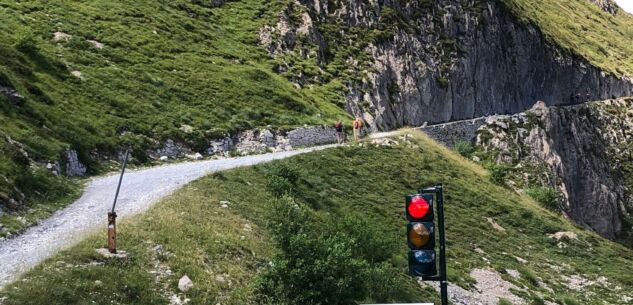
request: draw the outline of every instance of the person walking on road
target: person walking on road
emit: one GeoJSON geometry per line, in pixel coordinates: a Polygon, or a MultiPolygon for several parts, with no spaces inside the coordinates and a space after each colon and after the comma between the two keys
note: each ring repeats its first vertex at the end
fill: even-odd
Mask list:
{"type": "Polygon", "coordinates": [[[343,123],[342,124],[341,120],[337,120],[337,121],[335,125],[337,141],[338,144],[342,144],[344,142],[343,123]]]}
{"type": "Polygon", "coordinates": [[[363,123],[361,119],[359,117],[355,117],[357,118],[353,121],[353,130],[354,138],[357,142],[360,138],[361,136],[361,128],[363,127],[363,123]]]}

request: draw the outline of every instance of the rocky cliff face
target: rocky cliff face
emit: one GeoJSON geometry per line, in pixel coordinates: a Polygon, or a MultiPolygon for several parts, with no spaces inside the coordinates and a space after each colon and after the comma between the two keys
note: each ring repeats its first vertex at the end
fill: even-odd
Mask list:
{"type": "Polygon", "coordinates": [[[589,0],[593,3],[597,5],[600,9],[613,15],[617,14],[618,8],[618,7],[616,3],[612,0],[589,0]]]}
{"type": "Polygon", "coordinates": [[[481,124],[477,132],[476,147],[496,161],[508,165],[513,173],[509,177],[510,185],[521,188],[537,185],[552,187],[559,190],[562,210],[578,223],[608,238],[626,235],[632,231],[630,220],[633,209],[633,199],[630,194],[633,189],[631,164],[633,164],[633,99],[621,99],[564,107],[537,107],[523,114],[490,118],[481,124]]]}
{"type": "Polygon", "coordinates": [[[280,63],[279,70],[299,85],[327,81],[327,73],[346,80],[346,107],[350,113],[363,117],[373,130],[390,129],[405,125],[416,125],[465,119],[499,113],[517,113],[530,107],[539,99],[550,105],[564,105],[633,94],[633,83],[628,79],[606,74],[582,59],[549,43],[535,26],[520,23],[497,1],[458,1],[454,0],[432,1],[332,1],[302,0],[293,2],[282,12],[278,23],[261,29],[260,41],[280,63]],[[316,63],[321,73],[300,68],[306,61],[316,63]]]}

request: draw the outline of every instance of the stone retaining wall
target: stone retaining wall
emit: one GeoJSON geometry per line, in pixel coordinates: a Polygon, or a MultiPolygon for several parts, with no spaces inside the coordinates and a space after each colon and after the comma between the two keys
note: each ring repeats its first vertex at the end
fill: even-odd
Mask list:
{"type": "Polygon", "coordinates": [[[287,137],[291,146],[302,146],[317,145],[333,143],[336,141],[336,132],[335,128],[326,126],[317,126],[301,128],[296,129],[288,132],[287,137]]]}
{"type": "MultiPolygon", "coordinates": [[[[210,155],[221,154],[228,155],[232,150],[240,155],[244,155],[256,153],[264,153],[270,151],[286,151],[298,146],[307,146],[327,144],[336,142],[336,133],[333,127],[323,125],[317,126],[304,127],[292,130],[286,133],[268,129],[257,129],[249,130],[233,135],[228,135],[222,138],[209,140],[208,148],[203,153],[210,155]]],[[[172,158],[187,156],[191,150],[169,139],[161,148],[149,152],[149,155],[155,158],[167,157],[172,158]]]]}
{"type": "Polygon", "coordinates": [[[473,142],[476,136],[477,130],[486,123],[486,118],[479,118],[471,120],[460,121],[417,128],[427,134],[431,138],[449,147],[453,147],[459,141],[473,142]]]}

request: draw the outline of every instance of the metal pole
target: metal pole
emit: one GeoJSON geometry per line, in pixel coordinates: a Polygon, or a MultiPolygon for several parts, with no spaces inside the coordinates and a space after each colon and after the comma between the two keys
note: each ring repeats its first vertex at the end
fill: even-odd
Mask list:
{"type": "Polygon", "coordinates": [[[129,152],[128,148],[126,151],[121,173],[113,202],[112,209],[108,214],[108,228],[107,232],[108,238],[108,249],[110,253],[117,254],[116,244],[117,240],[116,227],[116,221],[117,215],[115,211],[116,204],[118,197],[123,177],[126,167],[128,160],[129,152]]]}
{"type": "Polygon", "coordinates": [[[443,196],[443,188],[442,184],[436,185],[437,195],[438,218],[439,230],[440,252],[439,264],[440,262],[440,283],[441,305],[448,305],[448,288],[446,264],[445,245],[445,236],[444,219],[443,196]]]}
{"type": "Polygon", "coordinates": [[[112,207],[111,213],[115,213],[115,208],[120,189],[123,177],[126,167],[128,161],[129,149],[127,149],[125,153],[125,156],[124,161],[122,166],[122,170],[120,176],[120,177],[116,191],[113,204],[112,207]]]}

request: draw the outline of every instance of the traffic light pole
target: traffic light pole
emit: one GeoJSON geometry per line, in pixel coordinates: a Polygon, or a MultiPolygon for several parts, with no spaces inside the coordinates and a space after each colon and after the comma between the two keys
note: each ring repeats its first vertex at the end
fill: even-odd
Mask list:
{"type": "Polygon", "coordinates": [[[432,281],[440,281],[440,289],[441,305],[448,305],[448,283],[447,279],[446,256],[445,228],[443,200],[443,188],[442,184],[439,184],[434,187],[426,188],[421,190],[422,193],[431,193],[435,195],[437,212],[439,237],[440,250],[439,257],[440,273],[438,277],[437,275],[431,276],[422,276],[423,280],[432,281]]]}
{"type": "Polygon", "coordinates": [[[445,248],[445,230],[444,219],[443,196],[443,186],[440,184],[435,187],[437,196],[437,207],[439,231],[440,253],[439,263],[440,265],[440,285],[441,305],[448,305],[448,289],[446,261],[445,248]]]}

